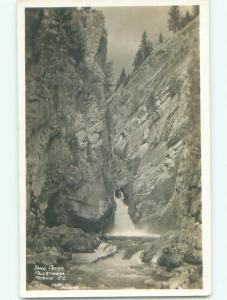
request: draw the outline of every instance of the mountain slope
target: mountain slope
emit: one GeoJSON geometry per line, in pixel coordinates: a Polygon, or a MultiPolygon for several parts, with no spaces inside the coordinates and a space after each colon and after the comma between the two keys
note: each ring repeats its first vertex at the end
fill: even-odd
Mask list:
{"type": "Polygon", "coordinates": [[[132,219],[137,226],[146,228],[150,231],[164,231],[182,228],[184,223],[186,228],[192,230],[193,226],[200,227],[201,219],[200,151],[200,126],[199,95],[200,91],[199,84],[199,29],[197,18],[185,28],[157,47],[138,70],[131,75],[128,83],[117,90],[108,101],[108,116],[114,162],[116,187],[124,192],[125,199],[129,206],[129,213],[132,219]]]}

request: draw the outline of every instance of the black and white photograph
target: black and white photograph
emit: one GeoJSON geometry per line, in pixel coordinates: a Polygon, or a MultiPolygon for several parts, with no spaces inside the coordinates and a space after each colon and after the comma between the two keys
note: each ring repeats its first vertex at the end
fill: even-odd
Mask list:
{"type": "Polygon", "coordinates": [[[117,2],[101,1],[22,1],[18,4],[19,33],[19,63],[20,149],[20,206],[21,294],[26,297],[135,296],[195,296],[208,295],[210,291],[210,229],[209,218],[210,202],[209,179],[209,83],[207,47],[208,43],[207,1],[127,1],[117,2]]]}

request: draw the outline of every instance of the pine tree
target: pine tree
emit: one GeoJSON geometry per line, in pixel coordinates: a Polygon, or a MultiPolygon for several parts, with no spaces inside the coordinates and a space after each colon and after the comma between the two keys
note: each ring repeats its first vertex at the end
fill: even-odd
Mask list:
{"type": "Polygon", "coordinates": [[[68,22],[72,20],[72,11],[71,13],[70,9],[64,8],[56,8],[54,13],[54,17],[55,21],[59,24],[63,24],[68,22]]]}
{"type": "Polygon", "coordinates": [[[141,38],[141,42],[139,48],[137,52],[133,63],[134,69],[134,70],[138,68],[143,62],[151,53],[153,49],[153,47],[152,43],[148,38],[146,31],[144,31],[141,38]]]}
{"type": "Polygon", "coordinates": [[[191,21],[193,18],[191,14],[190,14],[188,10],[187,9],[187,13],[186,11],[184,18],[183,16],[181,23],[181,28],[185,27],[190,21],[191,23],[191,21]]]}
{"type": "Polygon", "coordinates": [[[161,32],[159,35],[159,44],[161,44],[162,43],[164,39],[163,38],[163,34],[161,32]]]}
{"type": "Polygon", "coordinates": [[[133,63],[134,69],[136,69],[142,64],[143,60],[143,54],[140,48],[139,48],[137,52],[133,63]]]}
{"type": "Polygon", "coordinates": [[[199,5],[195,5],[194,7],[193,5],[193,17],[195,17],[199,15],[200,11],[200,6],[199,5]]]}
{"type": "Polygon", "coordinates": [[[153,47],[151,41],[149,41],[147,34],[147,33],[145,30],[142,35],[141,44],[141,48],[143,56],[143,60],[145,60],[151,53],[153,49],[153,47]]]}
{"type": "Polygon", "coordinates": [[[169,13],[169,17],[170,17],[168,22],[168,26],[170,31],[177,32],[180,28],[180,11],[178,6],[172,6],[170,9],[169,13]]]}
{"type": "Polygon", "coordinates": [[[79,19],[79,15],[78,18],[74,17],[73,24],[72,26],[72,22],[73,16],[71,10],[67,8],[57,8],[55,11],[54,15],[54,19],[56,24],[56,26],[58,33],[58,38],[57,38],[59,50],[64,48],[67,49],[68,54],[72,56],[78,64],[84,59],[85,49],[84,35],[83,35],[80,22],[79,19]]]}
{"type": "Polygon", "coordinates": [[[125,84],[127,79],[127,75],[124,68],[122,70],[119,78],[116,85],[116,91],[120,86],[125,84]]]}

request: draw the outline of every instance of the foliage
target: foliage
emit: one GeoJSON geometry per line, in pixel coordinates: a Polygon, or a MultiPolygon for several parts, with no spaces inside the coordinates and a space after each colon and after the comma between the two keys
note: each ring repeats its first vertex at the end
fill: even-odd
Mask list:
{"type": "Polygon", "coordinates": [[[168,90],[167,94],[172,98],[173,98],[177,95],[179,97],[180,97],[182,82],[182,80],[175,74],[169,78],[168,85],[168,90]]]}
{"type": "Polygon", "coordinates": [[[153,49],[153,47],[152,43],[148,38],[147,33],[148,32],[144,31],[141,38],[141,42],[139,48],[137,52],[133,63],[134,69],[134,70],[138,68],[145,60],[151,53],[153,49]]]}
{"type": "Polygon", "coordinates": [[[124,86],[127,81],[127,75],[124,68],[123,68],[121,72],[120,76],[116,84],[116,90],[122,85],[124,86]]]}
{"type": "Polygon", "coordinates": [[[184,16],[181,15],[180,10],[178,6],[173,6],[170,8],[169,15],[168,26],[170,31],[176,32],[181,29],[183,28],[189,23],[196,17],[199,15],[199,6],[193,6],[192,13],[192,14],[187,10],[184,16]]]}
{"type": "Polygon", "coordinates": [[[143,60],[143,55],[141,49],[137,49],[139,50],[137,52],[133,63],[134,69],[136,69],[142,64],[143,60]]]}
{"type": "Polygon", "coordinates": [[[59,48],[65,48],[70,56],[71,56],[75,59],[77,63],[79,63],[84,60],[85,48],[85,44],[83,35],[80,23],[78,17],[73,19],[73,15],[71,10],[67,8],[59,8],[61,9],[56,9],[54,15],[54,19],[56,23],[57,35],[56,40],[59,48]],[[73,20],[73,24],[72,25],[72,20],[73,20]]]}
{"type": "Polygon", "coordinates": [[[179,6],[172,6],[170,9],[169,13],[169,17],[168,26],[170,31],[177,32],[180,28],[180,13],[179,6]]]}
{"type": "Polygon", "coordinates": [[[197,5],[193,6],[193,10],[192,8],[193,13],[193,17],[197,17],[198,16],[200,12],[200,8],[199,5],[197,5]]]}
{"type": "Polygon", "coordinates": [[[49,137],[49,138],[45,147],[46,152],[47,151],[51,145],[54,140],[60,136],[60,130],[58,129],[53,129],[50,134],[49,137]]]}
{"type": "Polygon", "coordinates": [[[83,61],[85,53],[85,44],[81,26],[81,22],[79,14],[73,14],[72,10],[67,8],[56,8],[51,10],[47,9],[30,9],[26,11],[26,62],[30,64],[31,63],[38,64],[41,58],[47,60],[50,65],[50,61],[53,57],[53,51],[58,51],[58,53],[65,53],[72,57],[76,62],[78,64],[83,61]]]}
{"type": "Polygon", "coordinates": [[[193,60],[187,71],[187,75],[189,83],[189,92],[188,99],[190,99],[190,101],[188,101],[188,113],[191,124],[194,132],[195,130],[193,129],[199,128],[200,120],[200,63],[198,55],[194,54],[193,60]]]}
{"type": "Polygon", "coordinates": [[[112,88],[114,84],[113,83],[114,79],[113,81],[113,63],[114,62],[110,61],[108,62],[107,62],[105,66],[104,73],[105,78],[104,79],[104,87],[107,97],[110,95],[111,91],[112,88]]]}
{"type": "Polygon", "coordinates": [[[185,16],[181,18],[181,26],[180,27],[182,28],[186,26],[186,25],[192,21],[193,17],[189,12],[190,11],[186,11],[185,16]]]}
{"type": "Polygon", "coordinates": [[[148,38],[147,33],[145,30],[142,35],[141,44],[141,48],[143,56],[144,61],[151,53],[153,49],[152,43],[151,42],[148,38]]]}
{"type": "Polygon", "coordinates": [[[146,105],[147,109],[150,111],[155,111],[157,108],[156,104],[156,100],[155,96],[153,92],[151,92],[147,100],[146,105]]]}

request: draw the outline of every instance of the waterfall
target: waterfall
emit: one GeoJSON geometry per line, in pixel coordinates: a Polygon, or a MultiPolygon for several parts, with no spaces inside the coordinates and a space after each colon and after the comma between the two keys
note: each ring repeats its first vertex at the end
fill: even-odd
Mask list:
{"type": "Polygon", "coordinates": [[[129,216],[128,211],[128,207],[124,202],[124,196],[122,192],[120,192],[120,197],[116,197],[115,195],[116,209],[114,221],[114,224],[112,234],[117,235],[129,235],[126,233],[131,233],[130,236],[135,231],[135,227],[132,221],[129,216]]]}
{"type": "Polygon", "coordinates": [[[142,231],[144,230],[137,229],[130,218],[129,214],[128,213],[128,207],[124,202],[124,195],[121,191],[120,193],[120,197],[116,197],[114,194],[114,198],[116,203],[116,210],[115,214],[114,223],[112,230],[110,234],[113,236],[154,236],[154,234],[152,234],[142,231]]]}

